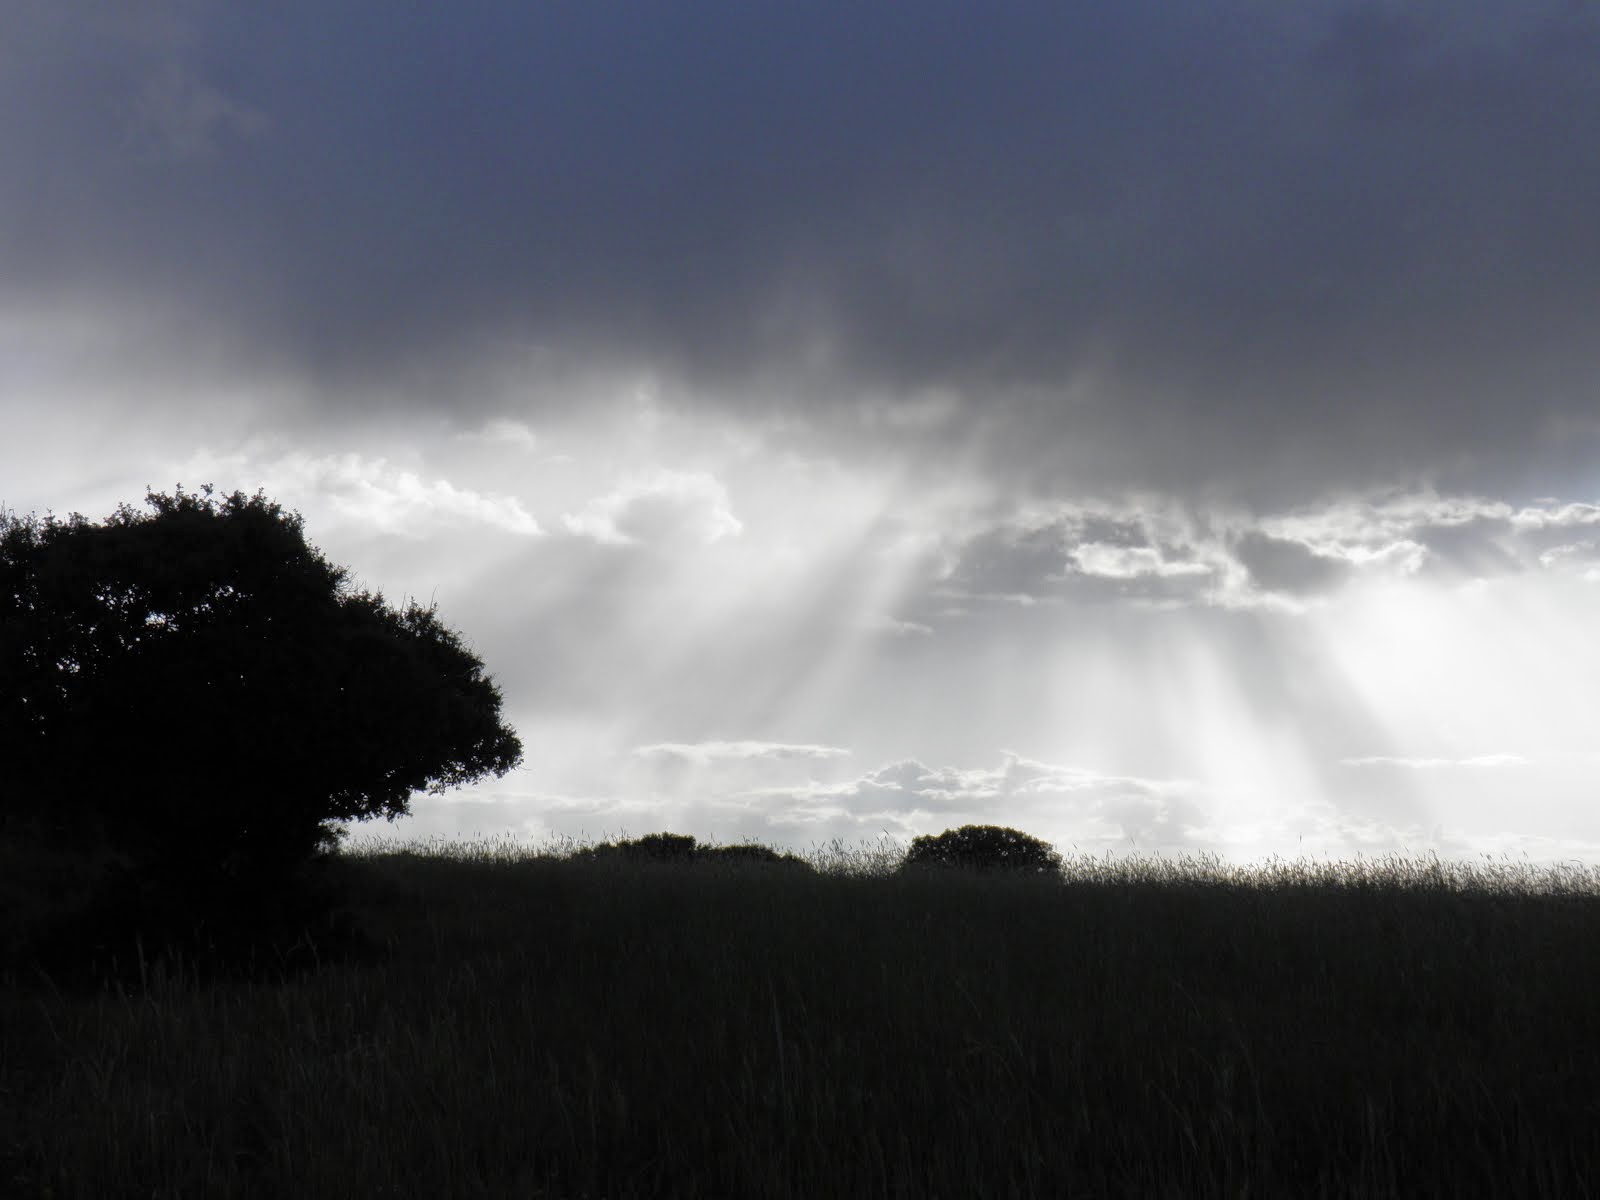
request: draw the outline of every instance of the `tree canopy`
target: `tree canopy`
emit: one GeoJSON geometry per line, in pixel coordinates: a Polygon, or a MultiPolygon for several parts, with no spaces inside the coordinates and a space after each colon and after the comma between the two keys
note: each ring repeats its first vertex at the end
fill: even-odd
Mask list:
{"type": "Polygon", "coordinates": [[[381,593],[360,588],[305,540],[302,518],[260,495],[185,492],[171,494],[148,493],[145,512],[124,504],[104,522],[0,513],[0,825],[73,841],[90,833],[142,856],[201,855],[281,862],[337,840],[334,822],[406,814],[410,796],[504,773],[521,761],[521,743],[500,717],[502,696],[479,660],[429,606],[387,604],[381,593]]]}
{"type": "Polygon", "coordinates": [[[1062,868],[1062,857],[1047,842],[1012,828],[989,825],[967,825],[935,835],[923,835],[914,839],[903,864],[908,869],[951,867],[990,872],[1054,874],[1062,868]]]}

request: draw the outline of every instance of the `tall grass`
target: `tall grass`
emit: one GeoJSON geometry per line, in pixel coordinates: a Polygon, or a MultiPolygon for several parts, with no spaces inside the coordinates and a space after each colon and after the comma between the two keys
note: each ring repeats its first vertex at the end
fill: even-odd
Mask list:
{"type": "Polygon", "coordinates": [[[210,984],[162,964],[138,988],[67,994],[25,975],[0,984],[0,1194],[37,1197],[350,1196],[503,1197],[1586,1196],[1600,1177],[1600,879],[1588,869],[1396,859],[1336,864],[1278,861],[1239,870],[1214,861],[1070,859],[1059,881],[1011,880],[943,873],[896,877],[888,850],[817,850],[818,875],[733,867],[578,862],[486,844],[347,856],[363,922],[382,954],[372,964],[330,963],[282,981],[210,984]]]}

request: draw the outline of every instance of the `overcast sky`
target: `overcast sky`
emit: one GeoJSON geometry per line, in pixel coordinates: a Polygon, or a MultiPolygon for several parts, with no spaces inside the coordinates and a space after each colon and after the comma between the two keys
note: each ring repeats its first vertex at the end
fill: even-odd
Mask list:
{"type": "Polygon", "coordinates": [[[681,833],[794,847],[907,838],[975,821],[1011,825],[1084,852],[1524,855],[1600,860],[1600,5],[1572,0],[1119,0],[1116,4],[891,2],[583,4],[6,0],[0,32],[0,507],[103,517],[150,486],[261,490],[304,515],[313,542],[388,597],[431,599],[486,660],[528,751],[524,767],[503,779],[415,804],[383,837],[681,833]]]}

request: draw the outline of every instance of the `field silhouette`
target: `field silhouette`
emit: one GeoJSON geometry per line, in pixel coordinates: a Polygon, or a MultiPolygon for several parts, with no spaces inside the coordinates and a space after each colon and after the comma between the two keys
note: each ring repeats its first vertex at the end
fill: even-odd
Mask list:
{"type": "Polygon", "coordinates": [[[341,851],[349,913],[371,952],[257,980],[201,980],[170,960],[111,990],[67,992],[26,971],[8,974],[0,991],[0,1189],[6,1195],[455,1196],[1576,1196],[1600,1174],[1594,1081],[1600,1062],[1600,890],[1592,870],[1410,860],[1227,868],[1216,861],[1066,859],[1056,874],[900,870],[900,850],[834,844],[794,871],[749,855],[680,859],[486,844],[341,851]]]}

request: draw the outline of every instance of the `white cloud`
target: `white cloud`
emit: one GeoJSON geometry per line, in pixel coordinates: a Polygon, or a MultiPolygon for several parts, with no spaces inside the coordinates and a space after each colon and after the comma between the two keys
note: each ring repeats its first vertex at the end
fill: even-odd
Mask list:
{"type": "Polygon", "coordinates": [[[1428,547],[1408,538],[1402,538],[1376,546],[1347,546],[1342,549],[1342,556],[1353,565],[1370,574],[1404,577],[1417,574],[1427,562],[1429,554],[1428,547]]]}
{"type": "Polygon", "coordinates": [[[1512,754],[1489,754],[1462,758],[1378,756],[1370,756],[1340,759],[1340,765],[1358,768],[1395,768],[1413,770],[1459,769],[1488,769],[1527,766],[1530,761],[1521,756],[1512,754]]]}
{"type": "Polygon", "coordinates": [[[536,433],[524,423],[504,418],[498,418],[489,421],[479,428],[456,435],[462,440],[501,444],[534,451],[540,445],[536,433]]]}
{"type": "Polygon", "coordinates": [[[713,741],[693,743],[659,743],[637,747],[631,752],[637,757],[677,759],[698,765],[707,765],[722,761],[831,759],[850,756],[850,750],[832,746],[744,740],[740,741],[713,741]]]}
{"type": "Polygon", "coordinates": [[[1561,503],[1551,497],[1517,511],[1510,518],[1513,524],[1520,528],[1534,529],[1557,528],[1567,529],[1600,525],[1600,506],[1582,503],[1561,503]]]}
{"type": "Polygon", "coordinates": [[[1597,576],[1597,566],[1600,562],[1600,543],[1591,538],[1554,545],[1540,553],[1538,560],[1542,568],[1577,572],[1580,578],[1592,582],[1597,576]]]}
{"type": "Polygon", "coordinates": [[[886,616],[878,616],[866,619],[865,626],[869,631],[888,635],[894,637],[922,637],[931,636],[934,631],[932,626],[925,623],[886,616]]]}
{"type": "Polygon", "coordinates": [[[684,542],[708,545],[741,532],[743,524],[731,511],[726,487],[709,473],[660,470],[624,482],[614,490],[589,502],[580,512],[562,517],[569,532],[605,543],[623,545],[667,545],[684,542]]]}
{"type": "Polygon", "coordinates": [[[1070,556],[1084,574],[1116,579],[1134,579],[1143,576],[1165,577],[1207,575],[1214,570],[1208,563],[1189,561],[1167,561],[1156,547],[1148,546],[1128,547],[1090,541],[1082,543],[1070,552],[1070,556]]]}
{"type": "Polygon", "coordinates": [[[480,524],[521,536],[539,536],[542,530],[516,497],[486,495],[459,487],[444,479],[425,480],[414,472],[395,467],[383,458],[367,458],[354,453],[318,456],[293,451],[267,462],[253,463],[249,454],[217,456],[201,451],[180,468],[187,476],[231,488],[221,480],[228,475],[247,491],[260,485],[294,508],[301,504],[289,498],[309,494],[323,498],[335,514],[390,534],[419,535],[447,525],[480,524]]]}
{"type": "Polygon", "coordinates": [[[1105,774],[1085,768],[1043,763],[1006,752],[999,767],[931,767],[914,758],[889,763],[854,779],[831,783],[812,780],[802,785],[753,789],[742,796],[763,802],[768,819],[777,825],[851,821],[861,824],[890,823],[908,830],[942,828],[951,823],[1001,823],[1043,836],[1087,842],[1114,842],[1131,838],[1141,842],[1178,843],[1208,825],[1209,818],[1191,800],[1197,787],[1187,780],[1156,780],[1105,774]]]}

